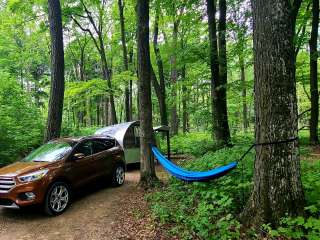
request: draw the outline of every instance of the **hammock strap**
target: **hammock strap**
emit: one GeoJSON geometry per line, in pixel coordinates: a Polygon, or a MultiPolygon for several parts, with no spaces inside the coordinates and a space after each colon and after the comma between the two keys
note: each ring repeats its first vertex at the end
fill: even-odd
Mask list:
{"type": "MultiPolygon", "coordinates": [[[[296,138],[290,138],[286,140],[275,141],[271,142],[255,143],[252,144],[242,156],[238,159],[237,163],[238,163],[243,160],[248,153],[256,146],[261,146],[272,145],[286,143],[293,142],[299,139],[297,138],[299,137],[294,137],[296,138]]],[[[244,172],[245,166],[243,165],[246,163],[241,164],[241,182],[244,183],[244,172]]],[[[245,195],[244,188],[242,188],[242,204],[246,203],[245,202],[245,195]]]]}
{"type": "Polygon", "coordinates": [[[253,143],[243,155],[239,158],[237,162],[239,163],[239,162],[243,160],[248,153],[256,146],[260,146],[273,145],[285,143],[293,142],[299,139],[297,138],[299,137],[294,137],[296,138],[291,138],[284,140],[268,142],[258,143],[253,143]]]}

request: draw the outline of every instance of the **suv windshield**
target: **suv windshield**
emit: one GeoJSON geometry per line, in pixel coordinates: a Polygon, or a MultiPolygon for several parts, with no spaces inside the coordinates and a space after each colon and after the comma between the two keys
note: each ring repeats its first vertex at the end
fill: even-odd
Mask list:
{"type": "Polygon", "coordinates": [[[53,162],[59,160],[72,150],[72,146],[68,143],[64,142],[48,142],[47,144],[43,145],[32,152],[27,156],[23,159],[23,161],[28,162],[33,162],[31,161],[38,162],[53,162]]]}

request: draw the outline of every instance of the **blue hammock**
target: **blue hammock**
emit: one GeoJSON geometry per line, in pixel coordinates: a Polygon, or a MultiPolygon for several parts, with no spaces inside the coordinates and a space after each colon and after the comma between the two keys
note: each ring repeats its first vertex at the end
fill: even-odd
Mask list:
{"type": "Polygon", "coordinates": [[[161,154],[161,153],[158,148],[152,146],[152,150],[154,155],[166,170],[172,175],[179,179],[190,182],[199,181],[207,181],[218,178],[222,176],[223,176],[236,167],[238,163],[236,162],[232,162],[224,166],[218,167],[209,171],[201,172],[188,171],[181,168],[174,164],[161,154]]]}

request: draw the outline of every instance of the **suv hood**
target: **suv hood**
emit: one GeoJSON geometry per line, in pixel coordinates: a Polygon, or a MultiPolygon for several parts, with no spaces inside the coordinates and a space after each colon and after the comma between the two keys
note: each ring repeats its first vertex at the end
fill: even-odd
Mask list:
{"type": "Polygon", "coordinates": [[[0,168],[0,176],[8,176],[13,177],[21,174],[28,173],[34,171],[36,171],[50,164],[49,162],[17,162],[2,168],[0,168]]]}

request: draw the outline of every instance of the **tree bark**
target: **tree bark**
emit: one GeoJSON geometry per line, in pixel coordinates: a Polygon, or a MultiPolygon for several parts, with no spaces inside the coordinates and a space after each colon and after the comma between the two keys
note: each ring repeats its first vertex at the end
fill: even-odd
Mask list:
{"type": "MultiPolygon", "coordinates": [[[[118,0],[118,4],[120,20],[121,38],[123,54],[123,60],[124,70],[127,71],[129,70],[128,64],[128,60],[127,47],[125,33],[125,24],[124,19],[123,8],[124,8],[122,0],[118,0]]],[[[131,115],[133,115],[129,112],[133,110],[130,109],[130,95],[128,83],[127,86],[125,88],[125,118],[126,122],[132,121],[131,120],[131,115]]]]}
{"type": "Polygon", "coordinates": [[[137,0],[137,4],[136,8],[137,14],[137,43],[138,65],[138,81],[140,116],[140,132],[141,166],[140,173],[141,171],[140,184],[146,187],[152,186],[154,182],[157,178],[155,172],[155,166],[151,151],[151,145],[153,142],[152,111],[151,90],[151,64],[150,57],[149,34],[149,0],[137,0]]]}
{"type": "MultiPolygon", "coordinates": [[[[298,136],[297,104],[295,78],[294,51],[294,20],[292,16],[292,8],[289,1],[283,0],[252,0],[253,9],[254,71],[254,89],[256,121],[255,138],[257,143],[269,142],[292,139],[298,136]]],[[[286,143],[256,146],[256,157],[254,165],[254,185],[252,194],[242,215],[242,220],[247,224],[259,227],[263,223],[270,223],[275,227],[279,222],[280,218],[288,214],[292,216],[303,214],[304,198],[300,173],[300,164],[297,140],[286,143]]]]}
{"type": "Polygon", "coordinates": [[[96,97],[96,125],[98,125],[99,127],[100,123],[100,97],[96,97]]]}
{"type": "Polygon", "coordinates": [[[245,76],[245,67],[243,55],[243,52],[239,54],[239,58],[240,74],[240,78],[242,89],[242,106],[243,124],[244,131],[245,133],[249,126],[248,116],[247,97],[246,79],[245,76]]]}
{"type": "Polygon", "coordinates": [[[222,146],[230,144],[230,132],[228,122],[227,111],[226,88],[227,79],[226,56],[226,42],[225,38],[226,26],[226,4],[225,0],[220,1],[219,35],[219,55],[218,52],[217,33],[216,28],[216,21],[215,17],[216,13],[216,9],[215,0],[207,0],[207,6],[208,22],[209,30],[210,52],[211,85],[212,109],[213,132],[213,136],[217,142],[218,146],[222,146]]]}
{"type": "Polygon", "coordinates": [[[160,115],[161,124],[163,125],[167,125],[168,124],[164,124],[163,113],[166,112],[166,108],[165,99],[163,97],[161,86],[159,84],[157,80],[157,77],[151,64],[151,81],[158,100],[159,105],[160,115]]]}
{"type": "MultiPolygon", "coordinates": [[[[133,82],[131,79],[129,82],[129,98],[130,118],[132,121],[133,117],[133,82]]],[[[131,68],[135,69],[133,61],[133,47],[132,47],[129,52],[129,64],[133,67],[131,68]]]]}
{"type": "Polygon", "coordinates": [[[187,106],[188,90],[186,84],[186,68],[185,64],[182,68],[182,72],[181,76],[183,80],[182,89],[182,107],[183,129],[183,133],[187,133],[188,131],[188,111],[187,106]]]}
{"type": "MultiPolygon", "coordinates": [[[[168,119],[166,101],[166,92],[165,81],[163,63],[158,43],[159,26],[159,22],[160,8],[159,3],[157,3],[155,16],[154,29],[153,45],[154,51],[156,57],[156,61],[158,69],[159,81],[159,94],[157,94],[159,105],[160,113],[161,125],[168,125],[168,119]]],[[[155,82],[154,87],[156,87],[157,82],[156,84],[155,82]]]]}
{"type": "Polygon", "coordinates": [[[108,125],[109,123],[109,99],[108,97],[104,97],[104,102],[105,100],[104,105],[104,115],[105,113],[104,120],[104,125],[108,125]]]}
{"type": "Polygon", "coordinates": [[[176,88],[178,76],[177,69],[177,56],[176,52],[178,37],[178,31],[179,21],[175,19],[173,26],[173,43],[172,50],[173,48],[173,53],[171,56],[171,61],[170,59],[171,65],[171,83],[172,89],[171,96],[173,100],[172,99],[171,114],[171,134],[173,135],[177,135],[178,133],[179,123],[178,119],[177,104],[177,90],[176,88]]]}
{"type": "Polygon", "coordinates": [[[309,42],[310,48],[310,85],[311,107],[310,130],[310,144],[319,144],[318,132],[319,110],[319,92],[318,87],[317,64],[318,57],[317,46],[318,32],[319,22],[319,0],[312,0],[312,24],[311,37],[309,42]]]}
{"type": "Polygon", "coordinates": [[[62,120],[63,109],[64,91],[64,60],[63,37],[62,22],[60,1],[54,0],[48,0],[49,19],[51,42],[51,84],[48,115],[46,133],[44,139],[45,142],[55,138],[58,138],[60,135],[62,120]]]}
{"type": "Polygon", "coordinates": [[[80,81],[86,81],[85,64],[85,52],[87,44],[88,44],[87,35],[84,36],[84,41],[82,44],[80,39],[78,39],[78,43],[80,50],[80,56],[79,69],[80,81]]]}
{"type": "Polygon", "coordinates": [[[218,39],[218,43],[219,73],[220,77],[219,78],[220,84],[216,87],[217,91],[217,102],[216,106],[217,110],[217,128],[215,133],[218,144],[221,143],[221,145],[228,145],[231,141],[230,137],[230,133],[228,121],[227,102],[227,66],[226,43],[226,12],[227,8],[226,4],[226,0],[219,0],[219,10],[218,39]]]}
{"type": "Polygon", "coordinates": [[[101,63],[103,75],[103,80],[104,78],[107,82],[107,85],[110,91],[111,91],[109,95],[109,107],[110,113],[109,120],[109,124],[116,124],[118,123],[116,113],[114,98],[114,96],[112,92],[111,73],[111,71],[108,66],[105,53],[103,40],[101,35],[101,37],[99,37],[100,47],[100,49],[104,49],[100,52],[101,63]]]}

